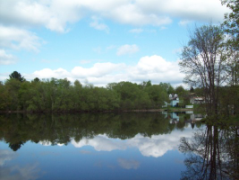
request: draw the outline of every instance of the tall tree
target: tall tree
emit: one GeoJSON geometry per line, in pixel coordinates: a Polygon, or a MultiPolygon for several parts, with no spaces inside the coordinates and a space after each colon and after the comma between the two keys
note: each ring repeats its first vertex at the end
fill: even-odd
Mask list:
{"type": "Polygon", "coordinates": [[[21,81],[19,82],[24,82],[25,80],[25,79],[19,72],[15,71],[13,72],[9,75],[10,79],[15,79],[21,81]]]}
{"type": "Polygon", "coordinates": [[[219,87],[223,85],[226,81],[228,77],[228,60],[225,55],[223,44],[224,40],[223,32],[221,28],[214,26],[210,25],[208,26],[204,26],[196,29],[189,42],[184,48],[181,55],[182,60],[179,64],[181,68],[182,72],[186,74],[185,82],[194,87],[199,87],[203,88],[204,92],[204,97],[206,101],[207,108],[206,109],[208,115],[217,115],[219,111],[218,110],[219,87]]]}

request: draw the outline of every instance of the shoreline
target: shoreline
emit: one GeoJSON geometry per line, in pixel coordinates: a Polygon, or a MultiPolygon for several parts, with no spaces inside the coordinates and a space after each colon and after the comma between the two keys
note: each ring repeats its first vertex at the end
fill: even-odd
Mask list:
{"type": "Polygon", "coordinates": [[[189,111],[193,111],[193,109],[183,108],[175,108],[171,109],[143,109],[125,110],[114,110],[96,111],[63,111],[65,110],[61,111],[0,111],[0,114],[18,114],[16,113],[25,114],[39,114],[56,113],[63,114],[72,113],[76,113],[74,114],[81,113],[116,113],[133,112],[164,112],[162,111],[171,112],[178,112],[189,111]]]}

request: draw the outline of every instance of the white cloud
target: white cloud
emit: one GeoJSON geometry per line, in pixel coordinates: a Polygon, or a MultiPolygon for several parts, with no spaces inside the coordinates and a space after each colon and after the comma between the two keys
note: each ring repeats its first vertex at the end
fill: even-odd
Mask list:
{"type": "Polygon", "coordinates": [[[209,0],[211,1],[205,0],[179,0],[181,1],[175,0],[170,0],[166,1],[160,0],[150,0],[146,1],[142,0],[137,0],[137,4],[145,11],[143,12],[150,12],[155,14],[157,13],[166,14],[171,17],[175,17],[185,20],[183,19],[197,21],[211,22],[209,21],[217,22],[222,21],[226,12],[228,12],[228,8],[224,6],[222,6],[220,1],[216,0],[209,0]]]}
{"type": "Polygon", "coordinates": [[[58,0],[44,1],[35,1],[27,0],[21,1],[10,0],[6,1],[0,1],[0,20],[3,24],[10,25],[25,26],[29,27],[36,26],[43,26],[53,31],[61,32],[65,32],[65,27],[68,22],[74,22],[78,20],[81,16],[78,5],[81,5],[76,1],[62,1],[58,0]]]}
{"type": "Polygon", "coordinates": [[[4,51],[6,50],[0,49],[0,65],[6,65],[10,64],[15,63],[16,59],[13,55],[9,54],[8,54],[4,51]]]}
{"type": "MultiPolygon", "coordinates": [[[[221,5],[220,0],[179,0],[181,1],[175,0],[133,0],[101,0],[103,1],[93,0],[82,1],[76,0],[48,0],[50,1],[42,0],[2,0],[0,3],[0,48],[4,49],[8,48],[16,50],[22,49],[29,50],[38,51],[43,41],[35,34],[30,32],[30,28],[40,27],[44,27],[52,31],[63,33],[69,31],[68,25],[76,22],[83,18],[92,17],[92,21],[89,25],[98,30],[109,32],[109,27],[101,21],[104,19],[110,20],[119,23],[133,25],[139,27],[146,25],[165,27],[163,26],[171,23],[173,18],[175,17],[180,20],[179,24],[184,25],[190,21],[217,22],[215,23],[222,22],[225,13],[229,11],[227,7],[221,5]]],[[[135,45],[126,45],[119,48],[117,55],[131,54],[138,51],[138,47],[135,45]]],[[[131,30],[132,33],[138,33],[143,32],[141,28],[131,30]]],[[[4,63],[9,64],[12,57],[8,56],[4,63]]]]}
{"type": "Polygon", "coordinates": [[[98,30],[102,30],[108,32],[109,32],[109,30],[108,26],[101,22],[100,23],[101,19],[95,16],[93,17],[92,18],[92,23],[91,21],[90,26],[98,30]]]}
{"type": "Polygon", "coordinates": [[[114,82],[116,79],[120,81],[126,80],[124,78],[123,72],[127,65],[123,64],[114,64],[109,62],[107,63],[98,63],[94,64],[91,68],[84,68],[80,66],[74,67],[70,72],[62,68],[59,68],[55,70],[50,70],[52,69],[47,68],[37,71],[36,71],[32,74],[25,75],[24,77],[29,80],[34,78],[37,77],[41,79],[45,79],[54,77],[57,78],[62,78],[60,79],[66,78],[71,81],[73,81],[77,79],[83,82],[87,81],[94,84],[94,85],[103,86],[111,82],[114,82]]]}
{"type": "Polygon", "coordinates": [[[124,24],[128,24],[137,26],[142,25],[152,25],[159,26],[164,24],[168,24],[172,21],[170,17],[165,16],[158,13],[152,13],[144,11],[142,7],[136,2],[131,4],[129,0],[127,3],[120,5],[122,6],[114,7],[109,13],[109,14],[108,18],[112,19],[124,24]]]}
{"type": "Polygon", "coordinates": [[[78,67],[73,68],[72,73],[76,78],[87,77],[96,77],[103,76],[114,73],[118,70],[122,70],[125,66],[124,64],[114,64],[109,62],[107,63],[98,63],[94,64],[92,68],[88,68],[78,67]]]}
{"type": "MultiPolygon", "coordinates": [[[[115,1],[105,0],[100,1],[96,0],[89,0],[85,1],[71,0],[66,1],[62,0],[51,0],[47,1],[43,0],[40,1],[22,0],[17,1],[13,0],[8,0],[6,1],[0,1],[0,23],[7,25],[14,25],[28,27],[39,26],[43,26],[53,31],[61,32],[65,32],[68,23],[73,23],[84,17],[93,15],[97,17],[107,18],[108,19],[125,24],[136,25],[150,25],[159,26],[171,23],[173,17],[176,17],[182,20],[186,20],[210,22],[211,21],[216,22],[223,21],[224,13],[228,12],[227,7],[221,5],[220,0],[179,0],[146,0],[113,0],[115,1]]],[[[100,29],[104,29],[106,25],[94,23],[94,26],[100,29]]]]}
{"type": "Polygon", "coordinates": [[[5,27],[0,25],[0,47],[2,48],[6,48],[19,49],[23,49],[37,51],[41,44],[40,39],[39,37],[38,37],[34,34],[28,31],[21,29],[13,27],[5,27]]]}
{"type": "Polygon", "coordinates": [[[134,44],[133,45],[129,45],[127,44],[125,45],[124,45],[118,48],[117,53],[118,56],[130,54],[133,54],[139,51],[139,50],[138,46],[134,44]]]}
{"type": "Polygon", "coordinates": [[[145,80],[146,77],[151,80],[153,81],[170,82],[172,83],[177,82],[181,82],[184,77],[184,76],[179,70],[178,62],[171,62],[167,61],[161,57],[156,55],[152,56],[146,56],[141,58],[136,66],[128,69],[128,76],[132,79],[136,80],[141,81],[145,80]]]}
{"type": "MultiPolygon", "coordinates": [[[[143,81],[151,80],[153,84],[154,83],[167,82],[173,84],[171,85],[176,85],[181,84],[185,74],[180,73],[179,69],[178,62],[171,62],[167,61],[161,57],[156,55],[151,56],[146,56],[141,58],[135,66],[130,66],[123,63],[112,63],[108,62],[104,63],[96,63],[91,67],[87,68],[80,66],[75,66],[70,72],[62,68],[55,69],[51,69],[47,68],[33,72],[32,74],[24,74],[24,77],[29,80],[31,80],[37,77],[41,79],[44,78],[49,78],[54,77],[60,79],[67,78],[68,80],[73,81],[77,79],[82,82],[88,81],[96,86],[105,86],[109,83],[115,82],[126,81],[140,83],[143,81]]],[[[5,80],[3,73],[0,77],[0,79],[5,80]]]]}
{"type": "Polygon", "coordinates": [[[51,77],[58,78],[69,78],[70,80],[71,76],[70,73],[64,69],[60,68],[56,69],[57,70],[52,70],[48,68],[46,68],[39,71],[35,71],[32,75],[34,79],[34,77],[43,78],[53,78],[51,77]]]}

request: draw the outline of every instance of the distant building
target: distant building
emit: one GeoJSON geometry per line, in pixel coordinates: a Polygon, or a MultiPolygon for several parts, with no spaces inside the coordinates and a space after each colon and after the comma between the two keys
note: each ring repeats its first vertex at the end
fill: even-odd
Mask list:
{"type": "Polygon", "coordinates": [[[170,105],[172,107],[177,107],[179,103],[179,99],[177,94],[171,94],[169,95],[170,105]]]}
{"type": "Polygon", "coordinates": [[[201,104],[205,103],[205,101],[204,97],[191,97],[190,99],[190,103],[193,104],[201,104]]]}
{"type": "Polygon", "coordinates": [[[169,101],[171,102],[167,103],[169,102],[164,102],[164,105],[162,106],[163,108],[166,107],[170,106],[173,107],[177,107],[179,103],[179,99],[177,94],[169,94],[169,101]]]}

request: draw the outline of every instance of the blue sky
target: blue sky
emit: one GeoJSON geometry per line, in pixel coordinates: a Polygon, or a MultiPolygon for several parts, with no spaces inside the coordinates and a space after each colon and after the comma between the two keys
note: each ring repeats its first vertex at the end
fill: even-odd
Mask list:
{"type": "Polygon", "coordinates": [[[129,81],[139,83],[150,80],[154,83],[168,82],[175,86],[182,84],[184,75],[180,73],[178,63],[180,60],[180,51],[184,45],[186,45],[189,39],[189,31],[193,31],[195,25],[199,26],[210,23],[219,24],[223,21],[224,14],[229,10],[224,6],[222,6],[220,0],[104,0],[13,0],[0,0],[0,80],[3,81],[7,79],[9,74],[15,71],[20,72],[27,80],[31,80],[38,76],[40,79],[53,77],[58,78],[66,78],[72,82],[77,79],[84,83],[88,82],[96,86],[104,86],[111,82],[129,81]]]}

